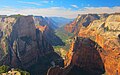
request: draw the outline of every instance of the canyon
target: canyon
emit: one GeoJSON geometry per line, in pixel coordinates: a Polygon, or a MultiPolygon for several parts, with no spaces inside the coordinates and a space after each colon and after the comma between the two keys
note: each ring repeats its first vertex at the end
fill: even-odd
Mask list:
{"type": "Polygon", "coordinates": [[[3,16],[0,20],[0,65],[6,65],[11,67],[12,68],[20,68],[20,69],[28,71],[32,75],[119,75],[120,73],[120,20],[120,14],[118,13],[106,14],[108,13],[102,14],[79,14],[76,19],[72,20],[69,20],[70,24],[67,19],[66,21],[66,25],[62,27],[57,25],[61,22],[56,22],[60,19],[59,18],[51,17],[53,18],[48,17],[36,16],[22,16],[16,17],[8,16],[10,17],[3,16]],[[64,54],[65,55],[61,57],[59,53],[53,48],[58,46],[61,46],[58,49],[62,50],[64,54]],[[70,49],[66,44],[70,43],[70,49]],[[67,48],[60,48],[62,47],[66,47],[70,50],[64,50],[67,48]],[[58,33],[60,34],[55,34],[58,33]]]}
{"type": "Polygon", "coordinates": [[[37,75],[42,74],[42,75],[46,73],[48,68],[52,65],[51,62],[53,62],[53,61],[62,66],[63,66],[62,61],[63,63],[63,59],[56,53],[55,53],[53,48],[51,44],[49,44],[47,39],[46,33],[47,35],[47,29],[44,30],[44,32],[38,28],[36,26],[34,21],[34,17],[32,16],[22,16],[18,18],[17,19],[12,17],[5,18],[1,18],[1,42],[0,40],[1,45],[1,49],[2,53],[1,58],[0,65],[7,65],[14,68],[19,68],[27,71],[31,73],[29,74],[35,75],[33,74],[37,75]]]}
{"type": "Polygon", "coordinates": [[[63,68],[60,67],[50,68],[48,72],[48,75],[103,75],[119,75],[120,73],[119,59],[120,47],[120,41],[119,37],[120,33],[120,14],[118,13],[115,13],[111,14],[94,14],[78,15],[78,17],[71,23],[66,25],[64,28],[66,31],[74,34],[74,39],[69,50],[66,55],[66,58],[64,63],[65,67],[63,68]],[[57,73],[55,72],[58,71],[57,73]]]}

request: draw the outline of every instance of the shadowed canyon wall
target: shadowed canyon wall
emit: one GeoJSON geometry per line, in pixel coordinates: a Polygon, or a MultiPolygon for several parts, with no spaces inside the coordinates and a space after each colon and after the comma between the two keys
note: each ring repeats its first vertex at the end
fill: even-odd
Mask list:
{"type": "Polygon", "coordinates": [[[7,52],[4,56],[0,63],[0,65],[7,65],[14,68],[19,68],[25,70],[26,70],[32,74],[33,75],[40,75],[38,74],[44,75],[47,71],[50,66],[52,66],[52,64],[50,63],[54,61],[55,63],[60,65],[63,66],[63,59],[56,53],[55,53],[53,48],[52,45],[49,44],[46,38],[42,32],[38,29],[36,29],[33,17],[31,16],[24,16],[20,17],[10,24],[8,25],[12,26],[7,28],[12,32],[9,32],[9,34],[2,32],[5,34],[2,37],[2,39],[5,38],[5,50],[7,47],[7,52]]]}
{"type": "Polygon", "coordinates": [[[87,38],[84,38],[76,37],[75,40],[71,46],[71,47],[68,53],[67,54],[65,61],[65,68],[56,67],[54,68],[50,68],[48,72],[48,75],[100,75],[105,73],[104,65],[104,61],[102,61],[102,59],[99,53],[102,49],[103,50],[102,48],[98,48],[97,44],[91,40],[87,38]]]}
{"type": "MultiPolygon", "coordinates": [[[[59,72],[62,75],[81,75],[79,74],[86,75],[99,75],[103,74],[110,75],[119,75],[120,73],[120,68],[119,64],[120,60],[119,56],[120,54],[120,41],[119,37],[120,33],[120,14],[118,13],[114,13],[112,14],[96,14],[96,16],[92,16],[92,17],[96,18],[97,17],[99,18],[95,19],[90,18],[91,15],[89,14],[87,14],[91,20],[86,26],[84,26],[84,22],[87,22],[87,18],[81,18],[82,17],[78,15],[78,17],[70,24],[66,25],[64,29],[67,31],[75,34],[74,36],[76,41],[71,44],[71,47],[69,51],[66,56],[65,63],[65,68],[59,68],[58,67],[56,68],[61,70],[57,72],[59,72]],[[76,36],[79,37],[84,37],[82,38],[76,38],[76,36]],[[82,22],[78,22],[78,21],[82,21],[82,22]],[[89,38],[91,39],[88,39],[89,38]]],[[[49,69],[48,74],[52,75],[52,73],[54,73],[56,69],[54,69],[57,67],[49,69]]],[[[59,75],[59,73],[57,74],[58,75],[59,75]]]]}

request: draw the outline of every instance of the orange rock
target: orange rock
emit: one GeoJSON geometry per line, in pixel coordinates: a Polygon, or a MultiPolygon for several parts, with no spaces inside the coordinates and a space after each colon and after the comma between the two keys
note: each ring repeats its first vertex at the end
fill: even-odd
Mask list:
{"type": "MultiPolygon", "coordinates": [[[[120,42],[119,37],[120,31],[119,33],[120,29],[120,26],[119,28],[120,22],[119,22],[120,20],[120,14],[112,14],[109,16],[104,18],[106,19],[102,20],[104,19],[96,20],[95,20],[89,24],[90,25],[85,28],[80,27],[80,29],[76,31],[79,31],[77,36],[83,37],[87,37],[91,39],[96,42],[99,46],[95,46],[98,48],[96,50],[98,51],[100,55],[103,62],[103,64],[105,68],[106,74],[109,75],[119,75],[120,73],[120,63],[119,65],[120,59],[120,42]]],[[[79,64],[78,63],[82,62],[77,60],[81,59],[85,59],[85,55],[88,55],[86,54],[90,52],[87,52],[87,49],[91,49],[83,46],[79,48],[79,46],[77,47],[76,48],[74,44],[74,49],[78,50],[77,49],[83,50],[83,53],[77,52],[75,50],[75,54],[74,54],[73,55],[72,59],[72,63],[77,64],[77,66],[82,66],[79,64]],[[83,58],[81,57],[84,56],[83,58]],[[83,55],[80,55],[81,54],[83,55]]],[[[74,52],[74,50],[68,52],[69,55],[68,58],[71,59],[70,52],[72,52],[73,51],[73,54],[74,52]]],[[[83,60],[85,64],[85,62],[88,60],[83,60]]],[[[75,25],[73,25],[74,26],[79,25],[77,24],[75,25]]],[[[85,66],[83,65],[82,65],[83,67],[85,66]]],[[[72,24],[71,26],[72,27],[72,24]]]]}
{"type": "Polygon", "coordinates": [[[108,20],[104,21],[104,22],[103,24],[102,21],[100,26],[100,21],[94,21],[93,24],[89,25],[86,29],[82,30],[79,32],[79,36],[84,37],[88,37],[90,38],[100,45],[104,50],[100,52],[101,57],[104,62],[105,70],[107,74],[108,75],[117,75],[117,74],[119,75],[120,73],[119,73],[120,71],[118,62],[120,62],[120,54],[119,56],[120,50],[120,43],[119,43],[120,41],[118,39],[119,31],[117,31],[118,30],[120,29],[118,25],[119,24],[118,20],[119,21],[118,19],[120,18],[119,14],[116,15],[115,13],[114,15],[110,15],[107,19],[108,20]],[[111,30],[106,31],[104,31],[106,30],[104,29],[108,26],[111,30]],[[116,31],[116,32],[114,32],[114,30],[112,32],[112,29],[113,29],[116,28],[117,28],[116,31]],[[103,25],[105,22],[105,25],[103,26],[103,25]],[[114,17],[115,19],[112,18],[114,17]],[[106,27],[105,27],[104,26],[106,26],[106,27]]]}
{"type": "Polygon", "coordinates": [[[36,29],[38,29],[42,32],[47,28],[46,24],[45,26],[39,26],[41,25],[37,26],[36,25],[36,29]]]}

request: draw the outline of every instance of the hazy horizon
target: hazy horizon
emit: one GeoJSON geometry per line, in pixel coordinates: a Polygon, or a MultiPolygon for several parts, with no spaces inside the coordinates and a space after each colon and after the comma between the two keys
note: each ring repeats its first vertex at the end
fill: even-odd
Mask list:
{"type": "Polygon", "coordinates": [[[1,1],[0,4],[0,14],[3,15],[11,15],[15,14],[32,15],[42,16],[51,17],[61,17],[70,18],[74,18],[79,14],[96,13],[100,14],[103,13],[110,13],[119,12],[120,8],[120,1],[118,0],[98,0],[100,1],[92,0],[73,0],[75,1],[69,0],[65,0],[67,1],[62,0],[58,1],[60,0],[0,0],[1,1]]]}

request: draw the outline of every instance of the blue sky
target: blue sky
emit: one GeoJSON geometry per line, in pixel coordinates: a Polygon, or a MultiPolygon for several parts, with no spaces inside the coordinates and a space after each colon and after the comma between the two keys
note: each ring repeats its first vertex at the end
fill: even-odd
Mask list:
{"type": "Polygon", "coordinates": [[[60,16],[68,18],[73,18],[77,16],[78,14],[91,13],[106,13],[119,12],[120,10],[120,0],[0,0],[0,14],[9,14],[7,15],[14,14],[23,14],[28,15],[32,14],[34,15],[51,16],[60,16]]]}

